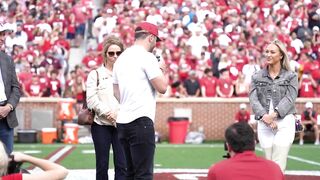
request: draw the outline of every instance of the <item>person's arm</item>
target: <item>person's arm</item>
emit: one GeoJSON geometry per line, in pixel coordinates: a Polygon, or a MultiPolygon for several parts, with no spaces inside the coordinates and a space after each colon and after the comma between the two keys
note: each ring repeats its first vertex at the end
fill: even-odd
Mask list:
{"type": "Polygon", "coordinates": [[[279,104],[275,107],[275,111],[277,111],[278,115],[278,117],[283,118],[287,113],[295,104],[296,99],[298,95],[298,81],[297,74],[293,72],[290,74],[289,81],[289,85],[288,83],[286,95],[280,100],[279,104]]]}
{"type": "Polygon", "coordinates": [[[23,93],[26,97],[30,97],[30,95],[28,91],[27,92],[26,87],[23,83],[22,85],[22,91],[23,93]]]}
{"type": "Polygon", "coordinates": [[[166,94],[165,93],[167,90],[168,83],[167,80],[164,75],[160,75],[162,76],[159,76],[151,80],[151,83],[152,85],[156,90],[157,91],[162,94],[166,94]]]}
{"type": "Polygon", "coordinates": [[[233,84],[231,84],[230,89],[230,93],[228,95],[229,98],[232,97],[232,96],[234,92],[234,88],[233,84]]]}
{"type": "Polygon", "coordinates": [[[309,110],[309,115],[311,120],[313,123],[313,124],[317,125],[317,115],[315,112],[314,116],[312,116],[313,112],[313,110],[311,110],[310,112],[309,110]]]}
{"type": "Polygon", "coordinates": [[[313,88],[317,88],[317,83],[313,78],[311,74],[308,75],[311,81],[311,83],[313,87],[313,88]]]}
{"type": "Polygon", "coordinates": [[[201,88],[197,89],[195,94],[194,97],[200,97],[200,89],[201,88]]]}
{"type": "Polygon", "coordinates": [[[252,76],[252,79],[250,87],[249,96],[249,101],[253,111],[257,120],[259,120],[267,113],[263,106],[262,106],[258,97],[257,89],[256,85],[256,81],[258,74],[256,74],[252,76]]]}
{"type": "Polygon", "coordinates": [[[216,88],[216,90],[218,97],[224,97],[223,93],[220,91],[220,85],[217,85],[216,88]]]}
{"type": "Polygon", "coordinates": [[[165,75],[166,75],[167,71],[167,68],[165,63],[162,59],[159,63],[159,67],[162,73],[158,76],[150,80],[150,81],[152,85],[156,90],[157,91],[162,94],[165,94],[167,90],[168,85],[168,81],[165,75]]]}
{"type": "Polygon", "coordinates": [[[160,63],[160,67],[159,67],[162,73],[161,75],[151,80],[151,83],[152,85],[159,93],[164,94],[167,90],[168,85],[168,81],[165,75],[166,75],[167,71],[167,70],[166,66],[163,61],[160,61],[163,63],[160,63]]]}
{"type": "Polygon", "coordinates": [[[206,87],[205,86],[201,86],[201,91],[202,97],[206,97],[206,87]]]}
{"type": "Polygon", "coordinates": [[[62,166],[48,160],[42,159],[25,154],[17,152],[13,153],[14,157],[14,160],[18,162],[27,162],[32,164],[42,169],[44,171],[40,172],[36,172],[31,174],[27,174],[23,173],[22,176],[23,176],[23,180],[45,180],[43,179],[52,180],[58,180],[63,179],[67,176],[68,172],[68,170],[62,166]]]}

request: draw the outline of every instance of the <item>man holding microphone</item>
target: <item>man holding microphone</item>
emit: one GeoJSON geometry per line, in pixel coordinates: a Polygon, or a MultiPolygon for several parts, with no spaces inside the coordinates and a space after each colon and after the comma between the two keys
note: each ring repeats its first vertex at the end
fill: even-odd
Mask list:
{"type": "Polygon", "coordinates": [[[114,94],[120,103],[120,108],[117,119],[118,136],[125,153],[127,165],[127,179],[153,179],[153,166],[155,147],[155,135],[154,124],[156,105],[156,96],[157,92],[163,94],[167,91],[168,82],[164,74],[166,73],[166,64],[162,61],[158,62],[158,60],[152,52],[155,47],[157,42],[162,40],[158,36],[158,27],[148,22],[141,22],[135,30],[135,40],[134,45],[125,50],[119,57],[114,66],[113,74],[114,94]]]}

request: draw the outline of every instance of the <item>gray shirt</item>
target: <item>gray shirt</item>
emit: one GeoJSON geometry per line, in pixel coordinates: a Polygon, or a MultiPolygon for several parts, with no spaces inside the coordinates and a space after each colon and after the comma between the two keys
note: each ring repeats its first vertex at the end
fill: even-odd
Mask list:
{"type": "Polygon", "coordinates": [[[249,94],[250,104],[255,115],[255,119],[260,120],[263,116],[265,114],[269,112],[270,102],[274,103],[273,104],[274,110],[278,112],[279,118],[283,118],[287,115],[296,113],[295,103],[298,93],[298,80],[297,75],[295,72],[282,69],[277,77],[273,80],[270,76],[267,69],[264,68],[253,75],[251,83],[250,90],[249,94]]]}

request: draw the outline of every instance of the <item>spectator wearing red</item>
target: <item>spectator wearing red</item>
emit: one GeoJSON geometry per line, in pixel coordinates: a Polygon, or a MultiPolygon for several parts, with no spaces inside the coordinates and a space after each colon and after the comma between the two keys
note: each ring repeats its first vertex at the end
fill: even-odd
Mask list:
{"type": "Polygon", "coordinates": [[[25,86],[25,88],[23,88],[24,92],[24,95],[27,97],[42,97],[44,92],[46,88],[45,86],[42,86],[39,80],[39,79],[38,75],[34,74],[32,77],[32,79],[30,83],[25,86]]]}
{"type": "MultiPolygon", "coordinates": [[[[39,67],[38,69],[38,73],[39,81],[41,86],[46,88],[47,89],[49,81],[49,77],[48,76],[45,68],[43,67],[39,67]]],[[[43,94],[44,98],[45,97],[49,96],[47,91],[46,90],[43,94]]]]}
{"type": "Polygon", "coordinates": [[[299,81],[299,97],[316,97],[316,90],[318,85],[316,81],[312,78],[311,74],[307,73],[304,73],[301,77],[299,81]]]}
{"type": "Polygon", "coordinates": [[[34,32],[36,28],[36,24],[34,19],[32,15],[28,15],[26,19],[25,23],[23,23],[22,27],[23,31],[25,31],[27,33],[28,39],[29,42],[33,40],[34,38],[34,32]]]}
{"type": "Polygon", "coordinates": [[[54,43],[54,45],[57,45],[64,48],[64,49],[69,51],[70,49],[70,44],[66,39],[64,35],[64,33],[60,32],[58,34],[58,38],[54,43]]]}
{"type": "MultiPolygon", "coordinates": [[[[303,128],[307,131],[309,131],[314,130],[315,140],[314,144],[317,145],[319,145],[319,128],[317,122],[317,115],[318,117],[316,110],[313,109],[313,105],[312,102],[307,102],[305,105],[305,110],[302,112],[301,117],[301,122],[305,128],[303,128]]],[[[303,135],[304,137],[304,131],[303,131],[301,132],[300,133],[300,139],[299,144],[302,145],[304,144],[303,135]]]]}
{"type": "Polygon", "coordinates": [[[36,42],[38,41],[40,46],[41,52],[44,54],[48,52],[52,47],[52,43],[51,34],[47,31],[45,31],[41,33],[39,31],[39,36],[36,35],[35,38],[36,42]]]}
{"type": "Polygon", "coordinates": [[[62,68],[60,61],[56,58],[55,58],[53,53],[50,49],[50,51],[46,51],[48,52],[46,53],[44,58],[43,61],[40,62],[40,67],[43,67],[48,68],[49,66],[53,66],[53,70],[54,69],[58,70],[62,68]]]}
{"type": "Polygon", "coordinates": [[[75,14],[76,28],[76,37],[75,46],[78,47],[82,41],[85,34],[85,25],[88,17],[87,17],[86,13],[86,9],[85,5],[83,5],[81,1],[78,1],[72,8],[72,13],[75,14]]]}
{"type": "Polygon", "coordinates": [[[60,32],[64,32],[64,31],[66,27],[68,22],[67,21],[67,20],[64,15],[59,8],[60,7],[55,7],[57,8],[54,8],[53,16],[51,17],[50,18],[49,22],[51,26],[53,29],[54,30],[60,32]]]}
{"type": "MultiPolygon", "coordinates": [[[[68,98],[76,98],[73,95],[72,88],[74,83],[75,83],[77,75],[76,74],[75,70],[71,70],[69,73],[69,75],[66,81],[65,85],[65,89],[63,93],[63,97],[68,98]]],[[[84,78],[81,76],[80,76],[80,77],[84,78]]]]}
{"type": "Polygon", "coordinates": [[[250,126],[246,123],[242,122],[238,122],[228,127],[225,132],[225,136],[228,153],[231,157],[229,159],[221,161],[211,166],[208,172],[207,180],[227,180],[231,179],[244,180],[271,180],[284,180],[284,176],[281,170],[277,164],[271,161],[258,156],[254,153],[255,147],[255,141],[254,132],[250,126]]]}
{"type": "Polygon", "coordinates": [[[89,47],[89,48],[86,55],[84,56],[82,60],[82,64],[86,66],[85,67],[89,69],[93,67],[98,67],[102,64],[102,60],[100,56],[100,58],[96,56],[96,52],[93,47],[89,47]]]}
{"type": "Polygon", "coordinates": [[[76,112],[79,112],[82,106],[85,96],[84,94],[86,89],[85,82],[83,78],[84,77],[78,76],[75,78],[75,82],[73,83],[71,87],[72,97],[74,97],[75,98],[77,103],[76,104],[76,112]]]}
{"type": "Polygon", "coordinates": [[[208,68],[207,67],[204,71],[204,75],[202,79],[200,81],[201,87],[201,91],[202,97],[216,97],[217,95],[216,90],[217,78],[213,76],[212,70],[208,68]]]}
{"type": "Polygon", "coordinates": [[[76,34],[76,24],[75,15],[71,13],[68,18],[69,22],[67,26],[67,33],[66,38],[69,42],[71,45],[72,46],[74,45],[74,41],[76,34]]]}
{"type": "Polygon", "coordinates": [[[234,92],[234,87],[231,79],[229,75],[229,73],[227,69],[222,69],[220,72],[220,77],[217,82],[217,93],[219,97],[228,98],[232,97],[234,92]]]}
{"type": "Polygon", "coordinates": [[[61,95],[61,84],[59,79],[58,78],[58,74],[59,74],[57,70],[53,70],[50,75],[51,75],[50,79],[49,80],[49,84],[48,82],[50,91],[50,97],[60,97],[61,95]]]}
{"type": "Polygon", "coordinates": [[[22,64],[22,68],[20,72],[18,74],[18,78],[23,85],[26,85],[30,83],[28,82],[30,82],[32,78],[31,67],[29,63],[27,62],[23,62],[22,64]]]}
{"type": "Polygon", "coordinates": [[[189,96],[188,95],[184,86],[182,82],[179,77],[179,74],[174,72],[173,71],[172,80],[170,82],[170,87],[171,91],[170,96],[173,97],[180,98],[185,97],[189,96]]]}
{"type": "Polygon", "coordinates": [[[240,106],[239,110],[236,112],[235,117],[235,122],[244,122],[248,123],[250,119],[250,113],[247,109],[247,105],[245,103],[241,103],[240,106]]]}
{"type": "Polygon", "coordinates": [[[319,68],[320,70],[320,65],[319,61],[317,61],[310,56],[308,55],[306,55],[306,60],[303,67],[303,72],[306,73],[310,73],[313,79],[317,81],[320,80],[320,73],[319,68]]]}

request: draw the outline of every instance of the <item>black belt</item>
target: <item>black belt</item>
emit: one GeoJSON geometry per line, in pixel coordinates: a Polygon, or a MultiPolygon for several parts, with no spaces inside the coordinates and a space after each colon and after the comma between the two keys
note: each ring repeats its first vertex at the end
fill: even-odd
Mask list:
{"type": "Polygon", "coordinates": [[[5,106],[7,103],[7,101],[0,101],[0,106],[5,106]]]}

